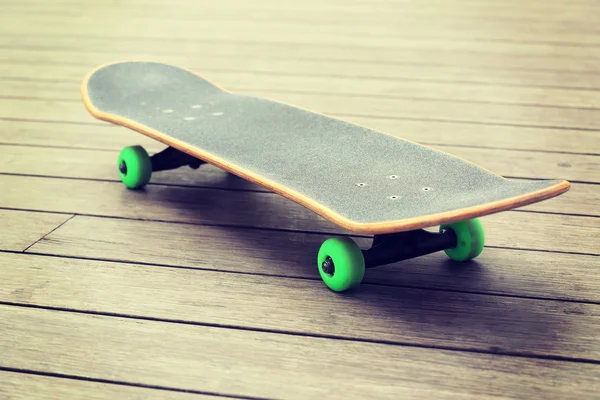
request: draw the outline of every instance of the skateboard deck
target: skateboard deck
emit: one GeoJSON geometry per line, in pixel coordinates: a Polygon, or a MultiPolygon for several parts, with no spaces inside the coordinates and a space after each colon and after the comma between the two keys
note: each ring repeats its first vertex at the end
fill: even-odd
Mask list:
{"type": "Polygon", "coordinates": [[[468,161],[422,145],[345,121],[268,99],[232,93],[188,70],[156,62],[116,62],[99,67],[88,74],[82,85],[82,94],[85,105],[94,117],[133,129],[186,153],[280,194],[348,230],[366,234],[381,234],[407,231],[464,220],[519,207],[554,197],[569,190],[569,182],[562,180],[521,181],[506,179],[468,161]]]}

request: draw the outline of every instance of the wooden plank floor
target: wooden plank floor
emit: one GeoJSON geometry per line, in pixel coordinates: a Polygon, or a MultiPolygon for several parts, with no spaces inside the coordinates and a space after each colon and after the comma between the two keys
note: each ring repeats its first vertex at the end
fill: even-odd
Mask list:
{"type": "MultiPolygon", "coordinates": [[[[594,0],[513,0],[481,2],[472,0],[223,1],[163,0],[0,0],[0,395],[0,399],[150,399],[259,398],[291,399],[358,398],[499,398],[600,399],[600,51],[600,3],[594,0]],[[324,238],[349,233],[279,196],[210,166],[157,173],[145,192],[128,192],[118,180],[114,162],[121,147],[139,143],[156,152],[163,146],[136,133],[91,118],[82,103],[78,87],[86,73],[99,64],[122,59],[150,59],[192,68],[233,91],[265,96],[343,118],[447,151],[514,179],[569,179],[573,186],[568,193],[550,201],[483,218],[488,245],[478,261],[457,266],[440,253],[368,271],[362,286],[352,293],[334,294],[320,281],[314,257],[324,238]]],[[[360,245],[369,246],[370,238],[354,237],[360,245]]]]}

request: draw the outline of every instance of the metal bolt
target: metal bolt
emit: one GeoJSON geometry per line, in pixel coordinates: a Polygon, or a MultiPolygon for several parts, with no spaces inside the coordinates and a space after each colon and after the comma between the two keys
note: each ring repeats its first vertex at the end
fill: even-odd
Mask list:
{"type": "Polygon", "coordinates": [[[119,170],[121,173],[126,175],[127,173],[127,166],[125,162],[126,161],[122,161],[119,166],[119,170]]]}
{"type": "Polygon", "coordinates": [[[335,267],[333,261],[328,255],[325,260],[323,262],[321,266],[323,272],[331,276],[333,276],[335,272],[335,267]]]}

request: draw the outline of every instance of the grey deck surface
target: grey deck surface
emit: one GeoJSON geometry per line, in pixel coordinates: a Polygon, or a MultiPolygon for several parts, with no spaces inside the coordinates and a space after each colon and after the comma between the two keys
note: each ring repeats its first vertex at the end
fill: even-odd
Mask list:
{"type": "Polygon", "coordinates": [[[88,94],[92,103],[99,111],[116,115],[157,130],[308,197],[350,220],[360,223],[395,221],[471,207],[510,198],[556,185],[561,181],[526,182],[505,180],[466,161],[395,137],[270,100],[228,93],[190,72],[168,65],[143,62],[128,62],[109,65],[95,72],[88,81],[88,94]]]}

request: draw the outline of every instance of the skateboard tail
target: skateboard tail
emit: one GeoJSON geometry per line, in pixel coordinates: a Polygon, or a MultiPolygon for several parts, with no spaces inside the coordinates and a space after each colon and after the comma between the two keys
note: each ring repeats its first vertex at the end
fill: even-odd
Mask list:
{"type": "Polygon", "coordinates": [[[350,220],[323,207],[309,199],[305,202],[284,192],[280,192],[281,195],[299,203],[326,219],[347,230],[356,234],[375,235],[389,234],[410,231],[459,222],[514,209],[519,208],[553,198],[566,192],[571,188],[568,181],[562,180],[552,186],[524,195],[514,197],[475,207],[470,207],[429,215],[400,220],[370,223],[363,223],[350,220]]]}

